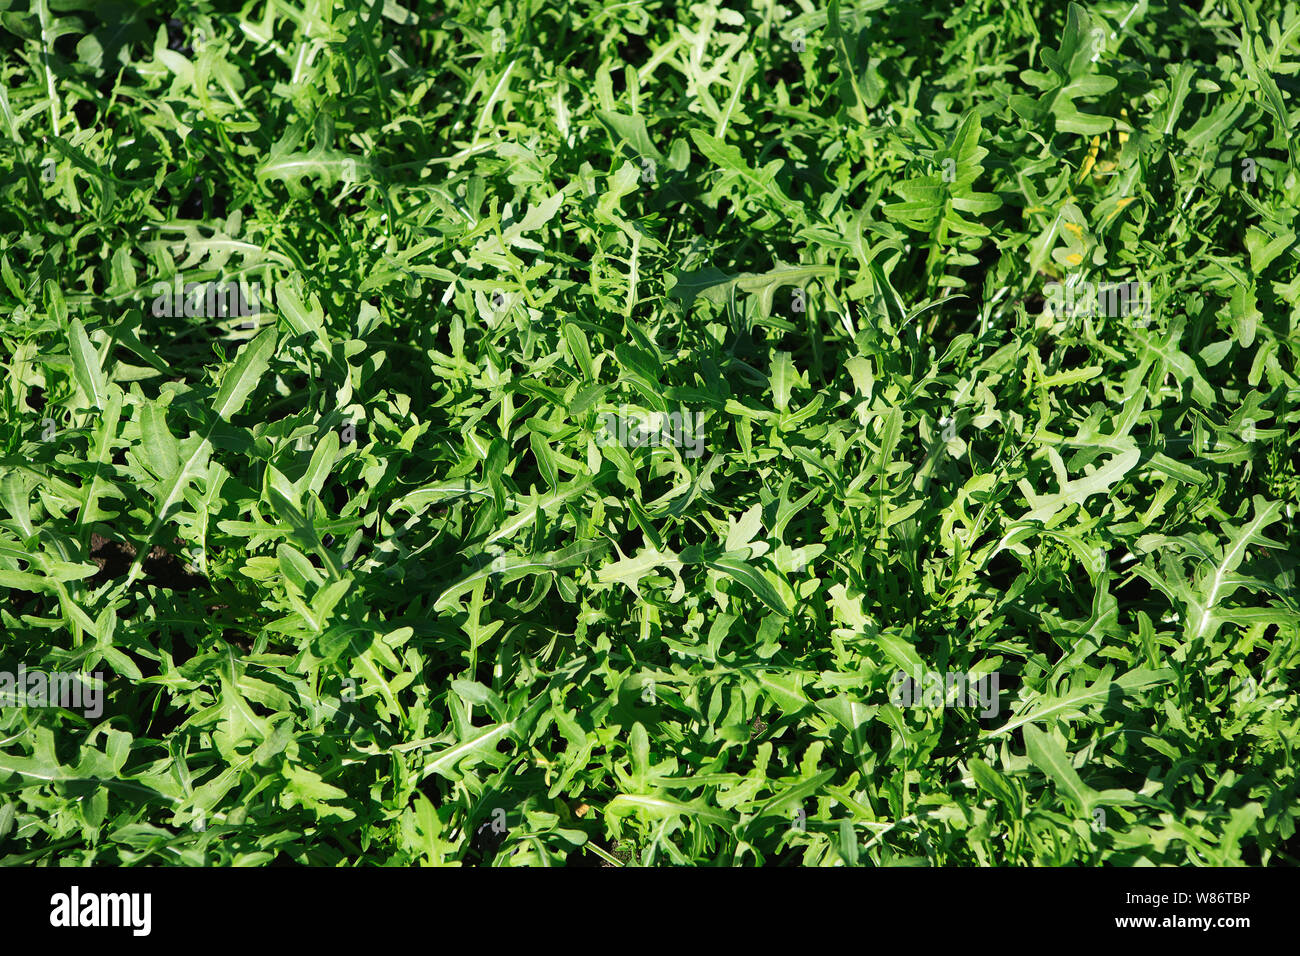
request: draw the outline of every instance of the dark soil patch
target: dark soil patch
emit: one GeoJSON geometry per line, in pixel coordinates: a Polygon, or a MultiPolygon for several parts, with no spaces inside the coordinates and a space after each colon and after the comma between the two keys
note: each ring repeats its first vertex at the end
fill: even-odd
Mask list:
{"type": "MultiPolygon", "coordinates": [[[[144,560],[142,566],[146,580],[157,587],[178,591],[187,591],[208,585],[208,580],[161,545],[155,545],[144,560]]],[[[114,541],[96,533],[92,533],[90,558],[99,569],[92,583],[97,586],[127,573],[138,552],[130,543],[114,541]]]]}

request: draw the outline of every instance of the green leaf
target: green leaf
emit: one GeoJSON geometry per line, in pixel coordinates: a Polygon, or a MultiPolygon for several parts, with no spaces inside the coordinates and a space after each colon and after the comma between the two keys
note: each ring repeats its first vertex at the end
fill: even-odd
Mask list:
{"type": "Polygon", "coordinates": [[[69,324],[69,345],[75,375],[80,388],[95,409],[103,410],[106,406],[108,386],[106,378],[100,363],[99,355],[91,343],[80,321],[74,318],[69,324]]]}
{"type": "Polygon", "coordinates": [[[1098,796],[1096,791],[1086,786],[1072,766],[1063,748],[1051,737],[1030,724],[1025,726],[1023,731],[1029,758],[1038,768],[1053,779],[1059,789],[1083,816],[1088,816],[1098,796]]]}
{"type": "Polygon", "coordinates": [[[227,421],[240,410],[267,370],[271,357],[275,352],[277,340],[274,329],[267,329],[242,348],[224,376],[211,408],[218,418],[227,421]]]}

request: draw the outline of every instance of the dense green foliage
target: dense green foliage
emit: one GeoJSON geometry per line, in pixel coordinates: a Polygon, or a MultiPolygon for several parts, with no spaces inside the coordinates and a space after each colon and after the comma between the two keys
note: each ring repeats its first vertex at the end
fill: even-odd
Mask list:
{"type": "Polygon", "coordinates": [[[1299,491],[1300,310],[1296,146],[1300,8],[1279,2],[1165,3],[736,3],[249,0],[243,4],[0,0],[0,364],[0,670],[103,675],[102,713],[9,700],[0,711],[0,863],[195,864],[1296,864],[1299,491]],[[996,711],[896,698],[896,676],[999,679],[996,711]],[[258,284],[262,311],[245,317],[184,296],[188,284],[258,284]],[[1071,303],[1074,290],[1132,282],[1145,289],[1150,311],[1071,303]],[[701,429],[639,444],[621,425],[656,413],[701,429]]]}

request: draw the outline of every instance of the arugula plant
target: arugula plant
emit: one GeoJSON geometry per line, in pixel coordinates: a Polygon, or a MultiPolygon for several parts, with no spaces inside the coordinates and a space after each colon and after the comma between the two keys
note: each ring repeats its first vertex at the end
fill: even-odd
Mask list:
{"type": "Polygon", "coordinates": [[[1199,12],[1168,4],[889,4],[420,2],[184,4],[1,2],[0,305],[0,863],[46,865],[1295,865],[1297,815],[1300,446],[1295,106],[1300,10],[1271,0],[1238,0],[1199,12]],[[1150,290],[1139,306],[1054,294],[1119,283],[1150,290]],[[996,701],[985,712],[948,695],[953,675],[996,701]],[[257,293],[210,309],[229,287],[257,293]]]}

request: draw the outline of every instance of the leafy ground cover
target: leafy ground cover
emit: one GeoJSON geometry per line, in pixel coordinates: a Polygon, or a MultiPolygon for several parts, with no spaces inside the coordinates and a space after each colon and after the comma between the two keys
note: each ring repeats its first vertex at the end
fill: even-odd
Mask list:
{"type": "Polygon", "coordinates": [[[1299,600],[1296,590],[1299,307],[1295,141],[1300,9],[1283,3],[884,3],[451,2],[253,0],[240,4],[0,0],[0,302],[0,629],[0,670],[15,676],[0,714],[0,863],[613,865],[1296,864],[1299,600]],[[101,675],[96,706],[58,706],[52,683],[66,674],[101,675]]]}

